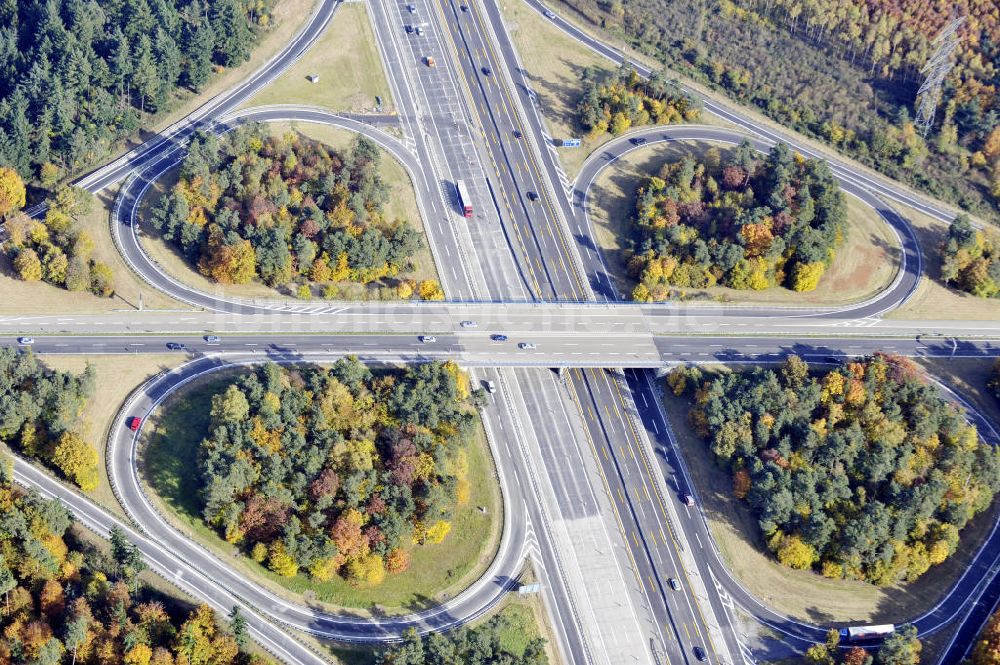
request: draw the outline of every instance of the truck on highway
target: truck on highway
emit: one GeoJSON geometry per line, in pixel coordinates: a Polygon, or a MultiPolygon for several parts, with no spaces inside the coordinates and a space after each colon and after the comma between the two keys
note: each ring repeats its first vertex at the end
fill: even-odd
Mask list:
{"type": "Polygon", "coordinates": [[[844,628],[839,631],[841,641],[845,643],[856,643],[879,639],[889,636],[895,632],[895,626],[891,624],[859,626],[844,628]]]}
{"type": "Polygon", "coordinates": [[[463,180],[458,180],[455,184],[458,198],[459,206],[462,210],[465,217],[470,219],[473,215],[473,209],[468,190],[463,180]]]}

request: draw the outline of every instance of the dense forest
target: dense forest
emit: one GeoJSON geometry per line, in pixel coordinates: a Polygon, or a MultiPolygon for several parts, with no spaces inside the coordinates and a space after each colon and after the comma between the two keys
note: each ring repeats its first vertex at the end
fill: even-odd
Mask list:
{"type": "Polygon", "coordinates": [[[95,371],[89,366],[81,375],[52,371],[44,367],[31,352],[21,353],[10,347],[1,347],[0,352],[0,441],[21,454],[38,459],[60,470],[63,475],[84,490],[93,490],[98,484],[98,452],[83,439],[77,429],[88,399],[94,394],[95,371]]]}
{"type": "Polygon", "coordinates": [[[629,275],[639,282],[631,294],[634,301],[661,301],[672,297],[673,288],[704,288],[719,284],[737,289],[762,289],[780,285],[799,291],[814,290],[847,232],[845,200],[826,162],[795,157],[784,144],[777,144],[764,159],[746,141],[723,163],[717,150],[710,150],[701,162],[688,155],[682,161],[665,164],[658,175],[649,178],[638,188],[630,242],[629,275]]]}
{"type": "Polygon", "coordinates": [[[0,592],[3,596],[0,614],[0,663],[7,665],[103,665],[114,663],[129,665],[261,665],[267,661],[246,652],[249,642],[243,617],[234,609],[228,630],[219,627],[212,609],[203,605],[187,613],[178,603],[145,586],[138,575],[146,568],[140,552],[119,529],[112,530],[110,553],[106,554],[78,536],[72,527],[72,517],[60,501],[45,501],[36,494],[24,492],[13,484],[10,460],[0,459],[0,592]]]}
{"type": "Polygon", "coordinates": [[[1000,661],[1000,611],[996,611],[990,618],[979,635],[973,647],[971,659],[972,665],[997,665],[1000,661]]]}
{"type": "MultiPolygon", "coordinates": [[[[16,277],[24,281],[43,281],[73,291],[88,290],[97,296],[108,297],[115,293],[114,276],[110,266],[93,258],[94,240],[78,223],[80,216],[89,214],[93,207],[93,196],[83,189],[59,184],[50,198],[44,219],[34,219],[19,211],[6,217],[7,240],[2,248],[10,260],[16,277]]],[[[0,181],[6,176],[16,178],[16,173],[9,169],[0,169],[0,181]]]]}
{"type": "Polygon", "coordinates": [[[660,72],[655,72],[648,81],[641,78],[634,68],[623,65],[605,79],[586,67],[580,77],[584,84],[584,92],[578,107],[578,119],[583,128],[594,137],[609,132],[613,135],[618,135],[633,127],[651,123],[664,124],[698,120],[701,108],[696,101],[682,92],[675,82],[668,79],[660,72]]]}
{"type": "Polygon", "coordinates": [[[804,655],[804,660],[812,665],[919,665],[922,648],[915,626],[910,625],[898,626],[894,633],[885,639],[879,647],[871,653],[860,646],[853,646],[848,649],[840,648],[840,637],[837,629],[829,629],[824,643],[812,645],[804,655]]]}
{"type": "Polygon", "coordinates": [[[547,665],[548,661],[544,649],[544,640],[537,638],[529,642],[521,653],[514,653],[513,649],[504,644],[503,633],[510,628],[502,613],[474,628],[462,627],[448,633],[433,633],[420,637],[413,628],[407,632],[402,643],[389,649],[379,657],[378,665],[431,665],[459,663],[463,665],[547,665]]]}
{"type": "Polygon", "coordinates": [[[986,298],[1000,297],[1000,238],[992,231],[975,230],[966,214],[955,218],[950,225],[947,239],[941,249],[941,275],[945,283],[977,296],[986,298]]]}
{"type": "Polygon", "coordinates": [[[95,166],[111,154],[115,142],[138,131],[147,115],[167,108],[181,87],[197,91],[205,85],[213,70],[235,66],[247,60],[257,31],[269,23],[267,0],[48,0],[12,1],[0,2],[0,166],[12,166],[23,178],[48,190],[64,177],[95,166]]]}
{"type": "Polygon", "coordinates": [[[667,3],[650,0],[562,0],[586,20],[604,28],[683,75],[721,91],[737,101],[754,106],[774,120],[827,143],[870,166],[978,214],[1000,221],[1000,43],[1000,19],[994,0],[964,0],[959,3],[918,0],[822,0],[804,3],[799,0],[677,0],[667,3]],[[924,76],[919,72],[934,48],[929,42],[955,11],[970,17],[961,31],[956,67],[948,77],[932,134],[925,140],[913,125],[916,93],[924,76]]]}
{"type": "Polygon", "coordinates": [[[678,392],[686,389],[695,393],[690,418],[694,430],[705,439],[715,460],[732,475],[734,495],[746,501],[756,516],[766,544],[782,564],[799,569],[816,569],[827,577],[865,580],[880,585],[915,579],[956,552],[960,531],[974,515],[987,508],[1000,486],[1000,451],[982,442],[962,410],[943,399],[912,361],[898,356],[879,354],[827,371],[813,372],[805,361],[793,356],[779,369],[762,368],[725,374],[701,382],[697,369],[678,368],[668,382],[678,392]]]}
{"type": "Polygon", "coordinates": [[[465,448],[479,422],[471,407],[469,378],[453,363],[431,363],[375,374],[356,359],[347,358],[327,369],[313,366],[287,369],[271,363],[243,376],[212,398],[210,431],[200,445],[198,466],[204,503],[203,518],[229,542],[238,545],[278,575],[290,577],[305,571],[317,582],[339,575],[357,584],[378,584],[389,574],[407,569],[413,544],[439,544],[449,535],[451,509],[469,499],[465,448]]]}
{"type": "MultiPolygon", "coordinates": [[[[152,224],[210,279],[223,284],[242,284],[257,279],[274,288],[301,281],[299,292],[307,298],[311,292],[308,284],[350,281],[365,284],[394,277],[410,269],[410,258],[424,245],[420,234],[405,220],[386,220],[382,209],[391,193],[379,173],[381,154],[377,146],[365,137],[357,136],[350,150],[342,154],[323,144],[292,132],[282,137],[270,136],[262,125],[246,125],[227,134],[222,139],[208,132],[196,135],[181,166],[179,183],[160,200],[152,215],[152,224]]],[[[437,299],[444,297],[436,283],[411,285],[400,279],[399,296],[437,299]]]]}

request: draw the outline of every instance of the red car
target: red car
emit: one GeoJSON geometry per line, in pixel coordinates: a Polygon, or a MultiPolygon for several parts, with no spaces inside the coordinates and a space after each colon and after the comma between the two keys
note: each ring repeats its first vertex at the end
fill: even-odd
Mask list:
{"type": "Polygon", "coordinates": [[[128,424],[129,428],[133,431],[137,431],[141,423],[141,419],[138,417],[133,417],[129,419],[128,424]]]}

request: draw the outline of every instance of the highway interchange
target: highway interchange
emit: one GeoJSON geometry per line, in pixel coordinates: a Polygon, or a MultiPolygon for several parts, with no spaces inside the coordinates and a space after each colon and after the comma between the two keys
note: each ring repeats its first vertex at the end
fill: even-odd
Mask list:
{"type": "MultiPolygon", "coordinates": [[[[586,616],[589,599],[572,584],[565,548],[553,534],[561,505],[582,496],[556,468],[539,468],[532,457],[549,446],[580,450],[599,475],[607,501],[593,504],[614,531],[607,536],[619,549],[630,604],[644,641],[637,651],[644,662],[693,663],[692,646],[703,645],[711,662],[734,663],[749,657],[734,621],[736,606],[800,649],[820,639],[826,627],[801,624],[764,606],[727,573],[700,512],[677,502],[679,493],[698,494],[677,454],[650,369],[677,362],[773,362],[793,353],[823,362],[884,350],[910,355],[990,357],[999,354],[997,322],[910,322],[879,318],[911,295],[923,271],[913,230],[883,199],[903,202],[944,220],[950,213],[845,163],[830,161],[845,190],[875,208],[901,239],[901,269],[890,287],[866,302],[835,308],[784,308],[725,305],[619,305],[587,218],[587,190],[599,171],[642,142],[701,140],[735,144],[746,135],[737,130],[689,126],[644,129],[607,144],[592,156],[568,192],[562,173],[496,1],[427,0],[416,7],[428,34],[418,42],[401,29],[415,20],[403,1],[370,0],[369,13],[400,117],[351,117],[299,105],[237,110],[306,51],[334,16],[338,3],[323,0],[292,43],[245,83],[213,100],[163,134],[79,181],[92,192],[124,180],[111,221],[116,242],[128,264],[152,286],[201,312],[0,317],[0,335],[38,335],[33,346],[38,353],[163,353],[165,343],[183,343],[190,361],[139,389],[120,412],[108,443],[109,472],[136,539],[154,569],[223,612],[236,603],[246,606],[256,638],[283,661],[301,663],[321,662],[313,649],[284,631],[288,627],[340,640],[377,642],[396,638],[403,628],[442,629],[480,617],[504,597],[529,557],[539,571],[559,650],[568,663],[617,662],[586,616]],[[157,514],[137,479],[135,436],[122,426],[126,417],[149,414],[172,390],[231,363],[325,361],[350,353],[372,362],[410,362],[454,358],[502,387],[484,413],[506,506],[502,543],[487,575],[439,608],[418,614],[380,619],[349,617],[281,601],[193,542],[157,514]],[[222,132],[245,121],[315,122],[357,131],[375,140],[409,170],[449,303],[397,304],[306,303],[237,299],[193,289],[163,271],[142,249],[139,204],[150,184],[182,158],[184,143],[194,129],[222,132]],[[451,183],[461,177],[470,183],[477,215],[468,224],[457,212],[451,183]],[[581,438],[550,428],[549,415],[564,404],[575,404],[581,438]],[[508,344],[488,340],[490,331],[510,334],[508,344]],[[379,129],[388,123],[403,132],[400,140],[379,129]],[[477,320],[475,331],[457,329],[460,320],[477,320]],[[415,337],[430,331],[438,338],[428,345],[415,337]],[[665,587],[669,578],[681,580],[679,592],[665,587]],[[519,341],[532,341],[538,348],[518,350],[519,341]],[[206,333],[221,335],[218,344],[205,341],[206,333]],[[425,67],[429,55],[439,66],[425,67]]],[[[910,617],[924,634],[960,618],[960,635],[974,632],[997,599],[1000,540],[993,537],[955,589],[928,615],[910,617]]],[[[105,534],[115,518],[28,464],[19,463],[18,480],[64,499],[85,524],[105,534]]],[[[808,155],[808,148],[707,99],[705,109],[746,129],[760,150],[780,139],[808,155]]],[[[621,54],[556,15],[553,23],[600,54],[621,62],[621,54]]],[[[944,662],[957,662],[962,641],[956,639],[944,662]]]]}

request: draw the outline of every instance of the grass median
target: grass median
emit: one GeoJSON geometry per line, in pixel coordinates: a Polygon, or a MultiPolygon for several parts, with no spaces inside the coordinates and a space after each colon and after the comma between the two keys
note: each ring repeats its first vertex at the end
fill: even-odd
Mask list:
{"type": "Polygon", "coordinates": [[[303,57],[273,82],[246,103],[245,107],[264,105],[301,103],[343,112],[377,112],[376,96],[382,99],[381,113],[394,113],[395,109],[364,3],[346,3],[341,5],[326,31],[303,57]],[[315,82],[310,81],[309,76],[319,76],[315,82]]]}

